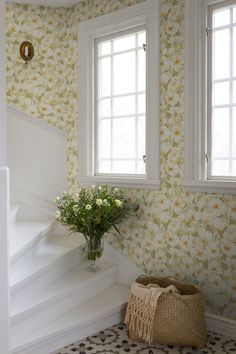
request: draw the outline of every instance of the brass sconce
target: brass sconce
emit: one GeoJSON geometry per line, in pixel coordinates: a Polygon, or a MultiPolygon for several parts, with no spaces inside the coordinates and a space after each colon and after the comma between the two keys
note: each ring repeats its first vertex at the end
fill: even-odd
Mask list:
{"type": "Polygon", "coordinates": [[[27,41],[25,41],[21,43],[20,48],[20,54],[22,59],[28,63],[33,58],[34,54],[34,48],[31,42],[27,41]]]}

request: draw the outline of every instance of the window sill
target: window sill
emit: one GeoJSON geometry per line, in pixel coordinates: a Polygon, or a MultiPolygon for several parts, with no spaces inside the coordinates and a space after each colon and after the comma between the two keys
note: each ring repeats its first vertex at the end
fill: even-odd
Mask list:
{"type": "Polygon", "coordinates": [[[127,177],[123,178],[117,177],[94,176],[92,177],[80,177],[79,180],[79,184],[82,185],[104,184],[105,184],[117,187],[126,188],[142,189],[159,190],[160,188],[160,180],[156,179],[151,179],[132,177],[127,177]]]}
{"type": "Polygon", "coordinates": [[[236,194],[236,181],[226,181],[200,180],[184,180],[182,184],[184,188],[188,191],[195,192],[211,193],[228,194],[236,194]]]}

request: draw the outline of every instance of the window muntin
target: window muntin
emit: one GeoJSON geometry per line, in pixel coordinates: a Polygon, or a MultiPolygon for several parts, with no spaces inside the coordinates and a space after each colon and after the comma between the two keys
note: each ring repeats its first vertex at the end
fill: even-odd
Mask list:
{"type": "Polygon", "coordinates": [[[95,175],[135,175],[146,176],[146,171],[145,159],[146,153],[146,54],[145,50],[146,38],[146,31],[144,27],[139,27],[125,32],[121,32],[113,36],[100,38],[95,41],[95,154],[95,175]]]}
{"type": "Polygon", "coordinates": [[[208,40],[210,41],[208,47],[209,72],[207,76],[210,83],[210,91],[211,102],[208,108],[208,140],[207,145],[210,158],[207,165],[207,171],[208,179],[236,179],[236,3],[223,2],[220,4],[209,6],[208,19],[208,25],[212,30],[208,40]]]}

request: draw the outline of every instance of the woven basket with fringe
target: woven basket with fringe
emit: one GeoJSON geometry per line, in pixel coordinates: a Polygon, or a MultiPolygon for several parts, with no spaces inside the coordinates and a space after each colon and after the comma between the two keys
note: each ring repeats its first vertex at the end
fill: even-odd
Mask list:
{"type": "MultiPolygon", "coordinates": [[[[180,291],[180,294],[174,293],[164,293],[158,298],[153,329],[153,343],[184,346],[193,346],[199,348],[205,345],[207,336],[204,312],[204,297],[202,291],[196,285],[181,282],[173,278],[159,278],[148,276],[140,276],[135,281],[143,285],[156,284],[163,288],[173,285],[180,291]]],[[[143,339],[138,337],[138,331],[129,330],[129,336],[131,340],[140,342],[143,339]]]]}

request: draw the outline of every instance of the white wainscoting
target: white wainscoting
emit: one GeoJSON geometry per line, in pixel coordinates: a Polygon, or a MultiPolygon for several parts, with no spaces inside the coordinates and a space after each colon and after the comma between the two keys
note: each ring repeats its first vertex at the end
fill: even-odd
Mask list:
{"type": "Polygon", "coordinates": [[[12,190],[24,191],[27,194],[35,196],[36,199],[53,202],[56,196],[66,189],[67,169],[67,134],[35,117],[30,116],[15,108],[7,106],[7,134],[8,138],[7,147],[7,152],[8,164],[11,176],[11,186],[12,190]]]}

